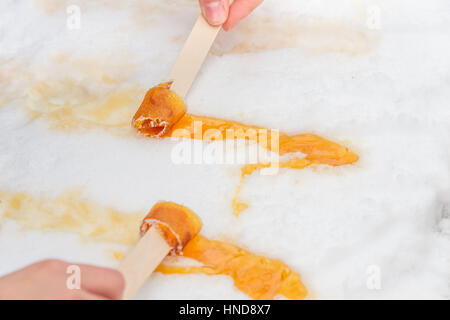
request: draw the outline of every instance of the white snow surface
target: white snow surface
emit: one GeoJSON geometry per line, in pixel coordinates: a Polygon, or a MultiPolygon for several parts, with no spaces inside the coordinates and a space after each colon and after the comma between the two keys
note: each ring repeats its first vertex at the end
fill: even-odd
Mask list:
{"type": "MultiPolygon", "coordinates": [[[[165,79],[199,13],[195,0],[66,1],[38,0],[1,0],[0,8],[0,190],[29,192],[37,195],[53,197],[70,187],[83,187],[86,198],[128,212],[138,210],[145,212],[158,200],[170,200],[186,205],[200,216],[204,225],[201,233],[210,238],[230,241],[257,254],[280,259],[301,275],[313,299],[345,299],[450,298],[450,3],[446,0],[340,0],[268,0],[233,31],[221,33],[213,49],[218,53],[208,57],[186,100],[189,112],[274,128],[290,133],[312,132],[347,146],[361,157],[354,165],[339,167],[322,166],[301,170],[282,169],[276,176],[252,175],[246,179],[240,198],[250,205],[237,219],[232,213],[231,201],[240,176],[240,165],[175,165],[170,162],[172,142],[168,140],[153,141],[137,136],[118,136],[100,129],[72,132],[52,130],[44,118],[29,122],[24,111],[28,88],[39,81],[71,80],[96,92],[103,90],[96,80],[106,74],[114,77],[120,86],[135,85],[148,88],[165,79]],[[73,4],[81,7],[81,29],[68,30],[66,6],[73,4]],[[69,62],[84,59],[94,60],[93,69],[81,71],[69,62]],[[380,272],[380,288],[370,287],[373,269],[380,272]],[[370,24],[374,10],[379,10],[379,25],[370,24]],[[248,50],[230,50],[238,43],[249,45],[248,50]],[[66,62],[55,62],[54,56],[63,54],[66,62]]],[[[32,262],[49,257],[114,267],[118,264],[108,253],[118,245],[86,241],[71,233],[24,230],[13,221],[3,220],[0,231],[0,275],[32,262]]],[[[139,298],[201,298],[246,299],[246,295],[235,288],[231,279],[224,276],[154,274],[139,294],[139,298]]]]}

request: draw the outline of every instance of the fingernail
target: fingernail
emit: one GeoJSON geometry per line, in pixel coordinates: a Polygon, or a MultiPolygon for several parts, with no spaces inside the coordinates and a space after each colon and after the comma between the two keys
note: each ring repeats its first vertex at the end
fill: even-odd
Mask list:
{"type": "Polygon", "coordinates": [[[204,14],[209,23],[213,25],[220,25],[224,23],[226,21],[227,17],[226,11],[225,7],[221,1],[214,1],[206,4],[204,10],[204,14]]]}

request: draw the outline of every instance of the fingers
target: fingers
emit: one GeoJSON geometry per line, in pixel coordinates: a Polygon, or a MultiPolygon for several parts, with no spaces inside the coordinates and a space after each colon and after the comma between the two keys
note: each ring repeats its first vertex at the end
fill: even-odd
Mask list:
{"type": "Polygon", "coordinates": [[[52,259],[48,259],[33,264],[8,275],[4,276],[0,278],[0,298],[7,299],[13,299],[52,300],[57,299],[96,300],[121,299],[124,287],[124,279],[121,273],[113,269],[92,266],[80,264],[74,264],[59,260],[52,259]],[[69,276],[76,275],[68,269],[73,266],[79,266],[78,274],[81,288],[69,288],[68,284],[69,276]]]}
{"type": "Polygon", "coordinates": [[[201,10],[203,15],[209,24],[214,26],[218,26],[223,24],[227,20],[229,11],[229,0],[199,0],[201,10]]]}
{"type": "Polygon", "coordinates": [[[228,19],[223,25],[223,29],[228,30],[232,29],[235,25],[236,26],[239,21],[246,17],[257,7],[264,1],[262,0],[235,0],[233,4],[230,6],[229,11],[228,19]]]}
{"type": "Polygon", "coordinates": [[[247,16],[257,7],[264,1],[262,0],[235,0],[231,6],[229,4],[229,0],[199,0],[201,10],[202,14],[210,25],[217,26],[222,25],[225,30],[229,30],[236,26],[238,22],[247,16]]]}
{"type": "Polygon", "coordinates": [[[99,296],[111,299],[121,299],[125,284],[124,278],[120,272],[116,270],[108,268],[98,267],[87,265],[78,265],[81,270],[81,286],[83,290],[87,291],[94,296],[98,295],[99,296]]]}
{"type": "Polygon", "coordinates": [[[108,299],[100,295],[97,295],[90,292],[84,290],[80,290],[80,291],[74,294],[67,299],[74,300],[108,300],[108,299]]]}

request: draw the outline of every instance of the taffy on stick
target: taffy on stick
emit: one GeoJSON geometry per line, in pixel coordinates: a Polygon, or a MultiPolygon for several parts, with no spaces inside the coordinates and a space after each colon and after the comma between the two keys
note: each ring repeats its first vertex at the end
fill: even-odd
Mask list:
{"type": "Polygon", "coordinates": [[[171,252],[180,253],[183,248],[190,240],[196,236],[201,229],[202,225],[200,220],[192,211],[185,207],[171,202],[158,202],[150,211],[143,221],[140,229],[142,237],[138,243],[121,263],[119,269],[124,276],[126,285],[124,290],[123,299],[128,299],[132,298],[141,286],[166,256],[171,252]]]}
{"type": "Polygon", "coordinates": [[[186,112],[186,108],[183,99],[170,89],[172,82],[164,82],[152,88],[147,92],[141,105],[132,120],[132,124],[141,134],[152,137],[160,137],[166,134],[171,127],[181,119],[186,112]]]}
{"type": "Polygon", "coordinates": [[[198,234],[202,227],[202,223],[196,214],[188,208],[184,206],[171,202],[160,202],[155,204],[143,221],[140,228],[142,237],[149,229],[154,227],[158,229],[172,248],[174,253],[180,253],[184,246],[198,234]]]}

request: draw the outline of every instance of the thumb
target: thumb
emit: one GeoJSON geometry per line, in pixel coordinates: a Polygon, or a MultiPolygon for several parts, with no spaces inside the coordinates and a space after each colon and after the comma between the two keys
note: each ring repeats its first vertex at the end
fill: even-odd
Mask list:
{"type": "Polygon", "coordinates": [[[203,15],[209,24],[214,26],[218,26],[223,24],[227,20],[229,11],[229,0],[199,0],[201,10],[203,15]]]}

